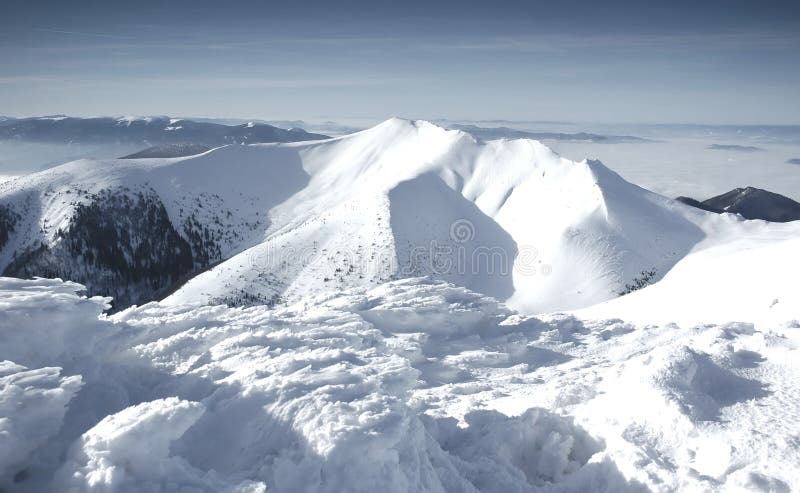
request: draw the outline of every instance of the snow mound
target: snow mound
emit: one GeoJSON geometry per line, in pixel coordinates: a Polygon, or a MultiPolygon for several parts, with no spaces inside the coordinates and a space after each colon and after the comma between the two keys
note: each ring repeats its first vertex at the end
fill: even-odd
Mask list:
{"type": "Polygon", "coordinates": [[[33,368],[51,365],[72,358],[85,356],[91,353],[97,339],[104,336],[100,330],[114,330],[98,320],[98,316],[109,307],[110,298],[93,297],[89,299],[78,295],[85,288],[76,283],[42,279],[26,280],[4,277],[0,289],[0,360],[6,359],[33,368]],[[84,324],[76,324],[74,320],[83,320],[84,324]]]}
{"type": "Polygon", "coordinates": [[[82,384],[80,376],[61,377],[59,368],[48,367],[31,370],[8,361],[0,361],[0,483],[23,480],[28,473],[27,468],[30,454],[38,448],[46,445],[58,432],[61,427],[68,403],[80,389],[82,384]]]}
{"type": "Polygon", "coordinates": [[[228,485],[216,478],[214,472],[204,473],[193,468],[183,458],[170,456],[169,449],[171,443],[180,437],[197,421],[204,411],[203,406],[197,403],[179,400],[173,397],[135,405],[105,418],[82,436],[72,447],[66,462],[56,476],[56,486],[61,491],[79,492],[132,491],[177,491],[189,487],[197,491],[256,493],[265,491],[264,485],[248,481],[235,485],[228,485]]]}
{"type": "Polygon", "coordinates": [[[800,276],[800,264],[796,260],[796,253],[800,247],[800,227],[791,224],[771,225],[762,221],[753,221],[747,234],[708,247],[685,257],[660,281],[653,285],[613,300],[573,312],[582,318],[602,318],[619,317],[632,322],[661,324],[676,323],[687,326],[705,323],[721,324],[730,321],[748,322],[767,328],[799,317],[800,290],[796,289],[797,280],[800,276]]]}
{"type": "Polygon", "coordinates": [[[544,486],[579,470],[596,453],[604,447],[569,420],[550,413],[542,409],[530,409],[520,416],[508,417],[495,411],[474,411],[463,417],[468,427],[460,428],[454,418],[445,418],[429,422],[428,429],[444,450],[458,458],[455,466],[479,491],[492,492],[527,491],[519,486],[526,482],[533,486],[544,486]]]}
{"type": "Polygon", "coordinates": [[[520,491],[648,491],[752,489],[777,490],[799,486],[797,433],[800,331],[794,322],[761,327],[739,323],[682,328],[672,325],[640,327],[617,320],[593,320],[561,315],[534,318],[518,315],[495,300],[449,283],[427,279],[405,279],[335,294],[325,293],[278,308],[147,304],[109,316],[100,315],[108,300],[78,296],[79,285],[57,281],[0,279],[0,302],[15,324],[3,324],[0,333],[25,360],[29,370],[16,363],[4,363],[0,377],[3,441],[0,484],[4,491],[520,491]],[[90,351],[78,344],[56,343],[56,350],[35,354],[47,335],[90,340],[90,351]],[[64,315],[56,325],[36,312],[57,308],[64,315]]]}
{"type": "Polygon", "coordinates": [[[662,387],[666,395],[681,407],[681,411],[695,420],[711,421],[719,418],[721,408],[745,400],[761,398],[767,395],[764,385],[759,382],[741,377],[717,364],[706,354],[696,352],[684,346],[670,358],[656,379],[656,385],[662,387]]]}

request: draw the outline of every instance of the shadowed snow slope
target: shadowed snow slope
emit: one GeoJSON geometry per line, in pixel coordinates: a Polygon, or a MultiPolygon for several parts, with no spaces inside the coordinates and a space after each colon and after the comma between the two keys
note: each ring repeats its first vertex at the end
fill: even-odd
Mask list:
{"type": "Polygon", "coordinates": [[[700,212],[630,184],[597,161],[568,161],[534,140],[479,141],[465,132],[445,130],[428,122],[391,119],[373,128],[343,137],[318,142],[222,147],[190,158],[78,161],[0,185],[0,219],[6,218],[8,238],[0,253],[0,265],[8,275],[62,277],[85,283],[91,294],[114,295],[117,308],[158,298],[194,274],[213,267],[190,280],[167,299],[169,303],[222,302],[239,305],[292,301],[309,294],[377,284],[391,279],[428,275],[495,297],[526,313],[579,308],[613,298],[644,271],[654,271],[657,280],[690,251],[714,244],[716,238],[745,233],[744,222],[700,212]],[[145,217],[139,210],[151,210],[152,221],[130,221],[116,196],[132,204],[130,216],[145,217]]]}
{"type": "Polygon", "coordinates": [[[663,273],[704,236],[702,230],[676,210],[670,201],[631,185],[596,161],[577,163],[561,158],[540,143],[528,140],[479,142],[464,132],[448,131],[428,123],[392,119],[370,130],[300,149],[303,166],[311,178],[307,187],[270,212],[279,219],[261,244],[193,279],[171,297],[170,302],[229,300],[233,292],[259,293],[263,300],[277,295],[290,299],[313,290],[368,285],[398,277],[427,274],[506,300],[514,307],[527,311],[576,307],[613,297],[623,284],[648,267],[663,273]],[[288,248],[304,261],[299,264],[283,257],[288,248]]]}
{"type": "Polygon", "coordinates": [[[108,299],[77,296],[81,286],[58,281],[0,278],[0,488],[6,492],[265,492],[468,492],[789,491],[800,486],[798,431],[800,411],[800,330],[795,322],[764,325],[733,323],[683,328],[672,325],[640,328],[617,320],[591,321],[562,315],[536,318],[518,316],[493,299],[441,281],[413,278],[306,299],[278,309],[150,304],[105,317],[108,299]]]}
{"type": "Polygon", "coordinates": [[[720,323],[736,321],[767,325],[800,317],[800,290],[797,283],[800,278],[800,263],[797,258],[800,247],[800,227],[791,223],[783,225],[770,224],[763,221],[751,221],[746,235],[691,254],[684,258],[658,283],[622,297],[576,311],[579,316],[592,318],[615,317],[638,323],[676,323],[686,326],[703,323],[720,323]]]}

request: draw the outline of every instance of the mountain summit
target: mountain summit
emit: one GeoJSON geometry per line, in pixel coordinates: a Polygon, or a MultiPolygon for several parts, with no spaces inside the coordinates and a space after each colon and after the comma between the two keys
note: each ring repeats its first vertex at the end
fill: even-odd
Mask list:
{"type": "Polygon", "coordinates": [[[537,141],[522,139],[484,142],[462,131],[445,129],[428,122],[392,118],[370,129],[334,139],[310,142],[224,146],[196,156],[166,159],[80,160],[0,185],[0,210],[5,224],[0,265],[6,275],[64,277],[84,283],[91,293],[114,295],[119,307],[163,296],[197,273],[165,301],[171,302],[275,303],[316,292],[337,291],[403,277],[431,276],[486,294],[526,312],[574,309],[614,297],[647,271],[657,280],[708,235],[708,221],[725,223],[713,231],[737,226],[731,220],[697,211],[629,183],[598,161],[571,162],[537,141]]]}
{"type": "Polygon", "coordinates": [[[775,222],[787,222],[800,220],[800,203],[782,195],[753,187],[738,188],[701,202],[688,197],[678,197],[676,200],[701,209],[719,213],[726,212],[738,214],[747,219],[760,219],[775,222]]]}

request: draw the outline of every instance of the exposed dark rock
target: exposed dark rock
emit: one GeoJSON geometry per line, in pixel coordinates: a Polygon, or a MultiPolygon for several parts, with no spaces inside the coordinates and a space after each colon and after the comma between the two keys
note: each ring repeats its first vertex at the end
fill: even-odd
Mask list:
{"type": "Polygon", "coordinates": [[[689,197],[681,196],[674,199],[683,203],[693,207],[711,212],[718,213],[724,212],[722,210],[711,207],[695,199],[689,197]]]}
{"type": "Polygon", "coordinates": [[[676,199],[689,205],[713,212],[727,212],[739,214],[746,219],[760,219],[775,222],[787,222],[800,219],[800,203],[782,195],[752,187],[738,188],[721,195],[700,202],[687,197],[680,197],[676,199]]]}
{"type": "Polygon", "coordinates": [[[761,219],[776,222],[787,222],[800,219],[800,203],[781,195],[761,189],[750,187],[736,189],[726,193],[709,199],[703,202],[705,205],[729,212],[737,213],[748,219],[761,219]]]}

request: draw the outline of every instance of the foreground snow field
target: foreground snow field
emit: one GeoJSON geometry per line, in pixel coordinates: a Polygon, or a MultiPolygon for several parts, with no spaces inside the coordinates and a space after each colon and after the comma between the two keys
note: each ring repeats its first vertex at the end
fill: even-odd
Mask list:
{"type": "MultiPolygon", "coordinates": [[[[480,491],[501,493],[535,491],[789,491],[800,486],[800,324],[795,320],[746,319],[718,324],[634,325],[618,320],[581,319],[571,315],[520,316],[491,298],[445,282],[416,278],[309,298],[278,309],[150,304],[108,316],[102,314],[109,299],[79,297],[80,285],[56,280],[0,278],[0,483],[2,491],[332,491],[480,491]]],[[[747,285],[728,294],[732,305],[748,297],[760,286],[747,285]]],[[[633,293],[645,304],[658,285],[633,293]]]]}

